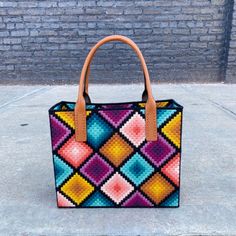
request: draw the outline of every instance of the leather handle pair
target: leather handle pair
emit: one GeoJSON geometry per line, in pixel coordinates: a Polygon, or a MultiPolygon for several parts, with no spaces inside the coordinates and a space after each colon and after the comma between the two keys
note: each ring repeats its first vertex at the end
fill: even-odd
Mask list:
{"type": "Polygon", "coordinates": [[[92,59],[98,48],[104,44],[111,41],[119,41],[128,44],[136,53],[140,60],[144,75],[148,99],[145,105],[145,125],[146,141],[153,141],[157,140],[156,104],[152,94],[151,86],[150,81],[149,74],[145,60],[140,50],[136,44],[130,39],[124,36],[118,35],[114,35],[103,38],[92,48],[87,56],[81,72],[80,80],[78,97],[75,108],[75,135],[76,141],[87,141],[86,122],[86,104],[84,96],[85,80],[88,69],[92,59]]]}
{"type": "MultiPolygon", "coordinates": [[[[90,70],[91,63],[90,61],[90,65],[89,63],[88,68],[86,72],[85,80],[85,84],[84,91],[88,97],[89,102],[90,101],[88,87],[89,80],[90,74],[91,68],[90,70]]],[[[142,101],[145,101],[146,97],[146,85],[145,83],[145,87],[142,97],[142,101]]],[[[145,81],[145,75],[144,77],[144,83],[145,81]]]]}
{"type": "MultiPolygon", "coordinates": [[[[89,95],[88,86],[90,74],[90,64],[88,67],[87,73],[86,71],[85,84],[84,91],[85,101],[89,103],[91,103],[91,100],[89,95]]],[[[145,83],[145,88],[142,94],[142,101],[145,102],[146,102],[147,98],[147,94],[146,85],[145,83]]],[[[144,78],[144,83],[145,81],[145,76],[144,78]]]]}

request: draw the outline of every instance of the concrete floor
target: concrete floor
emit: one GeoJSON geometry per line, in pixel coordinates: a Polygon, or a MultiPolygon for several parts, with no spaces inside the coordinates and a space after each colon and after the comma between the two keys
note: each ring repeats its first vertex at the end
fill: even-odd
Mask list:
{"type": "MultiPolygon", "coordinates": [[[[159,99],[172,98],[184,106],[183,149],[182,157],[181,196],[181,207],[176,209],[57,209],[55,200],[53,171],[48,116],[48,108],[60,100],[76,101],[77,86],[0,86],[0,171],[1,175],[0,194],[0,235],[43,236],[68,235],[96,235],[100,236],[111,235],[145,235],[149,236],[178,235],[236,235],[236,85],[212,84],[182,85],[153,85],[154,96],[159,99]]],[[[95,102],[128,101],[139,100],[142,92],[142,85],[119,86],[115,85],[92,85],[91,90],[91,96],[95,102]]]]}

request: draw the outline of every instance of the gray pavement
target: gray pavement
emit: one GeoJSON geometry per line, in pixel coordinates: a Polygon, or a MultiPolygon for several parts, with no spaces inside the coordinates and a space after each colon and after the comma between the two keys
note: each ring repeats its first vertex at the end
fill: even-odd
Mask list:
{"type": "MultiPolygon", "coordinates": [[[[103,236],[108,235],[145,235],[149,236],[164,235],[236,235],[236,85],[215,84],[205,85],[207,84],[190,85],[183,84],[173,85],[162,84],[152,86],[155,97],[159,99],[172,98],[184,106],[183,145],[181,182],[181,203],[180,208],[174,209],[57,209],[55,200],[53,171],[48,116],[48,108],[60,100],[75,101],[77,93],[77,86],[0,86],[0,171],[1,175],[0,194],[0,235],[14,235],[31,236],[78,235],[82,236],[93,235],[103,236]]],[[[91,85],[91,97],[95,102],[126,101],[139,100],[142,92],[142,85],[91,85]]]]}

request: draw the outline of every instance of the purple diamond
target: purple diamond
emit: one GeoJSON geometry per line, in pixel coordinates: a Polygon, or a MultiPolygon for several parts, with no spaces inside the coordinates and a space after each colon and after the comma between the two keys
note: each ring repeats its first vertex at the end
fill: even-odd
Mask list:
{"type": "Polygon", "coordinates": [[[102,110],[104,111],[99,111],[100,114],[115,127],[117,128],[128,115],[131,114],[132,110],[102,110]]]}
{"type": "Polygon", "coordinates": [[[141,149],[142,153],[151,160],[153,164],[154,164],[158,167],[166,160],[175,152],[175,148],[171,145],[159,134],[158,136],[158,140],[156,141],[151,141],[146,143],[141,149]]]}
{"type": "Polygon", "coordinates": [[[94,183],[97,185],[98,185],[109,175],[113,172],[113,168],[104,160],[97,154],[95,154],[81,169],[81,173],[85,175],[88,178],[94,183]]]}
{"type": "Polygon", "coordinates": [[[107,105],[102,105],[102,108],[107,109],[126,109],[132,107],[132,104],[109,104],[107,105]]]}
{"type": "Polygon", "coordinates": [[[150,207],[154,205],[148,200],[139,192],[138,191],[136,192],[127,200],[121,205],[126,206],[130,206],[128,207],[137,206],[150,207]]]}
{"type": "Polygon", "coordinates": [[[57,119],[54,116],[50,115],[51,133],[52,142],[53,150],[54,150],[68,137],[71,133],[70,129],[66,127],[66,126],[57,119]]]}

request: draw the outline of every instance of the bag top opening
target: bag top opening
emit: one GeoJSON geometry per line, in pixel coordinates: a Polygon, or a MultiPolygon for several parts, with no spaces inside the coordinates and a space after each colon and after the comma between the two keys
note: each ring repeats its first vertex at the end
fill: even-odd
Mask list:
{"type": "MultiPolygon", "coordinates": [[[[137,102],[131,102],[111,103],[90,103],[86,105],[86,110],[124,110],[129,109],[144,109],[145,107],[145,102],[139,101],[137,102]]],[[[157,110],[158,109],[174,109],[178,110],[178,109],[182,110],[184,108],[176,102],[174,100],[170,99],[171,100],[162,100],[156,101],[157,110]]],[[[49,109],[49,112],[57,111],[74,111],[75,106],[75,102],[61,101],[49,109]]]]}

